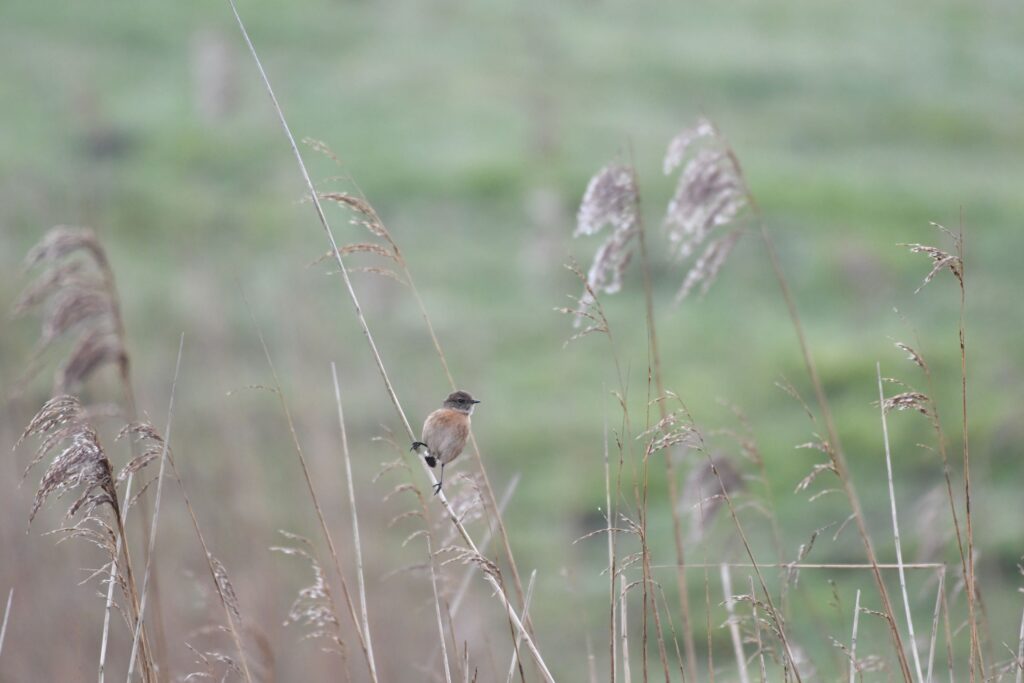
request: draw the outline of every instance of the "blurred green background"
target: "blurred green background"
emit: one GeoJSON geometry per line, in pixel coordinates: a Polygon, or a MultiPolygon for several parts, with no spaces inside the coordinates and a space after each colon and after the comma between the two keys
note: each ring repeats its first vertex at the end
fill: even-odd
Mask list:
{"type": "MultiPolygon", "coordinates": [[[[603,425],[620,426],[614,369],[605,340],[592,336],[563,347],[571,321],[552,311],[580,286],[561,265],[571,257],[588,265],[598,239],[572,239],[576,206],[590,176],[610,160],[631,156],[636,163],[654,260],[655,307],[667,387],[680,395],[707,431],[737,427],[721,398],[743,408],[765,459],[787,561],[816,529],[846,517],[841,496],[792,492],[821,454],[795,449],[815,427],[774,383],[784,377],[812,399],[792,328],[760,240],[746,235],[706,299],[671,303],[686,271],[669,260],[660,222],[675,180],[660,173],[666,142],[702,114],[716,121],[739,155],[794,290],[882,560],[894,562],[874,368],[927,388],[892,342],[908,341],[930,360],[959,485],[958,291],[947,272],[914,296],[931,263],[896,243],[946,244],[928,221],[965,227],[969,401],[979,575],[991,625],[989,661],[1008,660],[1020,617],[1022,380],[1020,303],[1024,167],[1024,9],[1010,2],[793,3],[397,2],[241,2],[240,8],[296,136],[323,140],[342,163],[303,148],[320,189],[365,192],[404,251],[459,385],[483,400],[473,425],[496,491],[521,477],[505,517],[521,574],[538,571],[533,618],[542,652],[562,680],[583,680],[590,637],[599,671],[607,669],[607,585],[604,537],[571,543],[604,523],[603,425]]],[[[387,680],[422,680],[437,637],[426,574],[389,572],[424,559],[419,545],[400,546],[415,524],[387,525],[409,502],[382,498],[402,477],[371,478],[394,453],[372,437],[401,430],[334,268],[308,265],[328,248],[286,143],[226,3],[49,4],[8,0],[0,5],[0,301],[11,303],[27,281],[19,263],[30,246],[53,224],[91,225],[107,246],[121,289],[140,406],[162,425],[179,334],[186,339],[172,439],[201,522],[234,581],[247,619],[272,646],[279,680],[326,679],[339,664],[281,621],[309,569],[268,551],[281,528],[316,538],[315,518],[275,397],[244,387],[271,382],[244,298],[266,337],[336,534],[349,538],[329,362],[339,363],[367,555],[371,622],[387,680]]],[[[96,661],[103,608],[77,568],[98,562],[89,550],[41,536],[60,521],[57,505],[24,534],[35,478],[17,487],[28,451],[5,458],[2,491],[0,590],[15,587],[14,612],[0,666],[2,680],[75,680],[96,661]]],[[[403,405],[417,424],[449,389],[412,296],[406,288],[372,274],[356,273],[355,286],[403,405]]],[[[215,619],[200,553],[177,495],[169,495],[157,547],[173,674],[188,673],[198,629],[215,619]]],[[[867,572],[805,572],[791,594],[790,628],[825,680],[836,679],[846,664],[827,636],[846,641],[856,587],[872,609],[879,605],[867,572]]],[[[927,495],[943,481],[927,422],[919,415],[897,414],[890,420],[905,554],[912,558],[948,526],[948,513],[930,519],[927,495]]],[[[0,442],[10,445],[49,392],[48,372],[17,394],[12,390],[38,335],[35,320],[11,320],[0,337],[0,379],[6,395],[0,442]]],[[[621,293],[604,299],[628,379],[635,423],[645,412],[647,357],[641,276],[634,263],[621,293]]],[[[511,646],[498,604],[478,579],[456,627],[484,681],[503,678],[511,646]]],[[[661,460],[651,475],[650,542],[659,565],[675,561],[661,460]]],[[[777,561],[757,482],[751,482],[740,514],[761,560],[777,561]]],[[[687,550],[695,562],[745,559],[727,519],[687,550]]],[[[735,677],[716,570],[711,572],[711,623],[721,679],[735,677]]],[[[807,561],[862,562],[862,547],[849,529],[835,541],[823,533],[807,561]]],[[[911,574],[917,632],[928,634],[935,593],[930,576],[911,574]]],[[[702,668],[705,655],[703,573],[690,573],[702,668]]],[[[872,618],[861,651],[890,657],[882,623],[872,618]]],[[[83,393],[91,401],[117,400],[113,373],[92,380],[83,393]]],[[[365,234],[333,207],[330,215],[341,242],[365,241],[365,234]]],[[[676,608],[674,573],[659,570],[670,608],[676,608]]],[[[715,448],[737,458],[735,442],[718,437],[715,448]]],[[[964,612],[961,593],[952,599],[954,629],[964,612]]],[[[352,640],[353,676],[363,675],[352,640]]],[[[958,566],[954,544],[940,556],[958,566]]],[[[126,634],[115,632],[115,662],[126,634]]],[[[463,570],[448,566],[452,586],[463,570]]]]}

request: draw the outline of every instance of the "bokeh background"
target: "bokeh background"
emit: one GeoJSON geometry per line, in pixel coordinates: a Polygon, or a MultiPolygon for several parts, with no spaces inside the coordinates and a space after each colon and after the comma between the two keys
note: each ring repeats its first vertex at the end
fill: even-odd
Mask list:
{"type": "MultiPolygon", "coordinates": [[[[589,177],[608,161],[631,157],[637,166],[652,251],[655,303],[666,381],[708,431],[737,427],[722,399],[743,408],[765,459],[787,560],[814,530],[847,516],[841,498],[792,492],[821,454],[797,448],[813,430],[801,408],[774,385],[784,377],[811,398],[792,328],[760,240],[745,236],[707,297],[672,305],[685,271],[669,259],[660,223],[674,180],[660,173],[668,139],[703,114],[714,120],[736,149],[777,246],[823,377],[881,558],[893,561],[874,369],[923,385],[892,341],[918,337],[932,368],[955,463],[959,458],[958,290],[947,272],[915,296],[930,263],[896,243],[946,244],[928,221],[963,228],[967,243],[969,404],[980,578],[991,626],[992,660],[1009,659],[1020,617],[1022,383],[1021,267],[1024,170],[1024,14],[1011,2],[703,3],[517,2],[259,2],[239,4],[295,135],[324,141],[341,162],[304,148],[320,189],[365,192],[404,251],[459,385],[483,399],[473,425],[497,493],[519,478],[505,518],[520,572],[538,571],[533,616],[540,647],[561,680],[585,680],[589,637],[599,673],[607,670],[605,539],[573,540],[603,525],[603,428],[620,426],[614,369],[605,340],[591,336],[564,347],[572,321],[552,311],[580,288],[563,262],[589,263],[598,240],[572,239],[576,208],[589,177]]],[[[8,0],[0,5],[0,299],[7,306],[28,280],[20,265],[25,252],[54,224],[95,227],[109,252],[121,292],[140,406],[160,426],[164,419],[180,333],[185,347],[171,439],[202,526],[234,582],[246,620],[273,651],[278,681],[337,678],[340,660],[281,623],[310,570],[301,561],[270,552],[281,528],[317,539],[315,517],[279,406],[271,393],[245,387],[271,383],[256,331],[265,335],[330,521],[346,549],[350,537],[329,362],[339,364],[366,555],[371,623],[385,680],[424,680],[437,637],[427,576],[400,568],[424,561],[420,544],[401,545],[416,523],[388,524],[410,501],[384,497],[403,476],[372,477],[395,453],[373,437],[401,431],[338,277],[329,265],[309,266],[329,247],[226,3],[63,4],[8,0]]],[[[25,530],[38,470],[19,486],[28,451],[5,455],[0,480],[0,592],[15,591],[0,680],[86,680],[95,669],[103,615],[96,584],[77,585],[99,561],[90,548],[43,535],[62,521],[55,505],[25,530]]],[[[370,273],[356,273],[354,282],[394,384],[414,423],[440,403],[448,386],[409,289],[370,273]]],[[[168,488],[156,549],[172,675],[196,670],[186,642],[213,649],[201,629],[218,619],[201,556],[176,489],[168,488]]],[[[855,589],[878,608],[868,573],[805,572],[791,594],[791,631],[825,680],[836,680],[846,663],[827,637],[847,638],[855,589]]],[[[892,420],[897,495],[909,558],[944,536],[949,513],[935,522],[926,508],[943,476],[921,416],[898,414],[892,420]]],[[[20,390],[15,386],[38,336],[37,319],[4,320],[0,344],[0,443],[8,450],[50,390],[55,349],[46,371],[20,390]]],[[[478,578],[456,623],[482,681],[503,678],[511,646],[498,604],[478,578]]],[[[605,300],[637,415],[644,415],[647,363],[642,281],[634,264],[622,292],[605,300]]],[[[669,501],[660,465],[651,476],[651,543],[659,563],[674,562],[669,501]]],[[[711,562],[744,560],[730,523],[722,518],[688,552],[711,562]]],[[[734,677],[717,574],[711,571],[711,626],[720,680],[734,677]]],[[[777,560],[754,482],[741,513],[761,558],[777,560]]],[[[849,529],[836,540],[823,533],[808,561],[861,562],[861,546],[849,529]]],[[[935,595],[931,578],[912,573],[910,596],[926,633],[935,595]]],[[[704,575],[690,573],[698,646],[705,666],[704,575]]],[[[82,393],[91,402],[118,400],[112,373],[92,379],[82,393]]],[[[865,633],[864,651],[888,656],[885,632],[876,618],[865,633]]],[[[341,242],[364,240],[343,212],[330,209],[341,242]]],[[[102,430],[115,465],[127,457],[112,420],[102,430]]],[[[126,633],[114,629],[113,665],[123,667],[126,633]]],[[[673,573],[659,570],[670,606],[676,605],[673,573]]],[[[931,553],[956,564],[954,545],[931,553]]],[[[445,580],[454,586],[463,570],[450,565],[445,580]]],[[[353,677],[364,676],[352,641],[353,677]]]]}

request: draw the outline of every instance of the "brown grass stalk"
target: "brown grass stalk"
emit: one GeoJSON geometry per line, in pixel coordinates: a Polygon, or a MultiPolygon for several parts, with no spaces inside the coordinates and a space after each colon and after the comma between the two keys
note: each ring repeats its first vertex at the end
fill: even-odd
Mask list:
{"type": "MultiPolygon", "coordinates": [[[[412,442],[416,438],[387,373],[374,339],[367,323],[332,231],[299,149],[253,44],[233,0],[228,0],[230,6],[287,138],[307,187],[319,220],[327,235],[348,295],[355,310],[356,316],[373,356],[389,397],[412,442]]],[[[524,639],[545,679],[553,683],[553,679],[532,637],[527,632],[500,582],[489,573],[485,573],[485,578],[491,585],[516,629],[524,633],[524,639]]],[[[437,496],[449,517],[471,552],[481,557],[475,543],[452,509],[445,494],[441,492],[437,496]]],[[[433,473],[423,461],[423,470],[430,480],[436,483],[433,473]]]]}
{"type": "Polygon", "coordinates": [[[151,575],[152,557],[155,550],[156,535],[162,497],[163,479],[167,457],[167,452],[173,415],[174,402],[183,351],[184,339],[184,332],[180,337],[177,358],[171,388],[166,425],[164,432],[164,442],[157,479],[154,507],[149,530],[138,618],[135,626],[128,668],[127,679],[130,683],[135,666],[142,627],[144,621],[147,602],[147,592],[151,575]]]}
{"type": "Polygon", "coordinates": [[[926,683],[932,683],[933,677],[933,668],[942,604],[942,596],[944,591],[945,581],[945,567],[941,571],[937,572],[938,589],[937,589],[931,633],[927,661],[927,670],[925,680],[926,683]]]}
{"type": "Polygon", "coordinates": [[[879,395],[879,404],[883,436],[887,479],[895,548],[898,568],[899,580],[904,606],[911,651],[918,681],[924,681],[920,659],[917,646],[906,582],[896,506],[890,445],[887,422],[885,399],[879,361],[876,365],[876,373],[879,395]]]}
{"type": "Polygon", "coordinates": [[[969,612],[972,652],[969,669],[970,681],[975,681],[975,658],[982,680],[986,677],[984,659],[978,632],[978,616],[976,612],[977,592],[975,580],[975,564],[971,488],[969,442],[967,390],[967,374],[965,328],[966,293],[965,288],[965,255],[961,214],[961,225],[958,237],[955,241],[961,272],[958,280],[960,292],[958,332],[961,367],[961,392],[963,463],[965,516],[967,539],[967,574],[965,578],[969,612]]]}

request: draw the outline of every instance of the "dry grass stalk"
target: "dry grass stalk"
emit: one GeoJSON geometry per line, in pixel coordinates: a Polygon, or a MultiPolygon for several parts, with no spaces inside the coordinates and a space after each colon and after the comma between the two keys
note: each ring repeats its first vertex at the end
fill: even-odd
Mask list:
{"type": "Polygon", "coordinates": [[[942,604],[942,597],[944,592],[945,578],[945,567],[937,573],[937,581],[938,585],[928,653],[927,662],[927,670],[925,679],[926,683],[931,683],[932,681],[934,659],[942,604]]]}
{"type": "MultiPolygon", "coordinates": [[[[395,392],[363,313],[342,258],[338,250],[338,246],[300,152],[254,47],[233,1],[229,0],[229,4],[255,63],[292,150],[311,196],[319,220],[327,235],[349,297],[355,309],[357,319],[363,331],[388,394],[412,442],[416,437],[395,392]]],[[[508,598],[504,589],[493,576],[488,580],[516,628],[525,632],[525,629],[508,598]]],[[[442,493],[438,497],[459,533],[472,551],[476,552],[476,546],[471,537],[450,509],[446,496],[442,493]]],[[[524,638],[545,679],[549,681],[553,679],[532,637],[527,633],[524,638]]],[[[433,472],[423,462],[423,472],[433,481],[433,472]]]]}
{"type": "Polygon", "coordinates": [[[913,406],[923,405],[918,401],[915,394],[904,394],[886,399],[883,389],[882,378],[880,370],[880,363],[876,363],[876,368],[885,455],[887,479],[895,547],[898,567],[900,585],[903,601],[912,656],[918,681],[924,682],[921,664],[917,646],[906,582],[896,507],[890,446],[886,414],[893,409],[901,410],[905,409],[904,402],[892,403],[896,399],[906,396],[913,396],[913,406]]]}
{"type": "MultiPolygon", "coordinates": [[[[179,347],[171,389],[166,426],[164,431],[165,437],[161,453],[154,507],[148,539],[146,558],[141,594],[139,612],[139,617],[135,626],[128,670],[128,680],[130,681],[135,667],[142,625],[144,621],[147,602],[147,590],[149,586],[151,571],[151,562],[155,547],[163,485],[163,477],[167,460],[167,453],[168,447],[166,439],[169,435],[172,422],[175,394],[180,368],[184,342],[184,333],[182,333],[179,343],[179,347]]],[[[129,463],[132,473],[154,459],[147,454],[140,457],[141,464],[136,465],[136,460],[129,463]]]]}
{"type": "Polygon", "coordinates": [[[0,625],[0,655],[3,651],[3,647],[11,610],[14,589],[12,587],[9,591],[8,597],[6,603],[2,625],[0,625]]]}
{"type": "Polygon", "coordinates": [[[848,683],[855,683],[855,677],[858,667],[856,654],[857,648],[857,643],[860,608],[860,600],[861,592],[859,588],[856,593],[850,651],[850,661],[848,683]]]}
{"type": "Polygon", "coordinates": [[[621,643],[621,659],[623,667],[623,683],[632,683],[629,653],[628,622],[627,621],[627,586],[624,574],[619,573],[619,578],[620,585],[619,594],[619,600],[620,606],[619,610],[621,621],[620,625],[621,643]]]}
{"type": "Polygon", "coordinates": [[[367,654],[372,673],[372,677],[376,680],[376,664],[374,660],[371,634],[368,616],[362,555],[358,521],[350,456],[347,437],[336,367],[333,361],[331,366],[342,444],[342,449],[345,466],[348,496],[352,521],[354,551],[357,571],[357,586],[359,591],[361,624],[366,644],[367,654]]]}
{"type": "Polygon", "coordinates": [[[976,608],[978,592],[975,580],[975,567],[971,489],[967,398],[967,382],[965,318],[966,294],[964,260],[964,246],[961,215],[961,229],[959,233],[954,233],[938,223],[930,224],[952,239],[954,244],[954,255],[937,248],[916,244],[908,245],[912,252],[926,254],[932,258],[933,266],[918,291],[943,269],[948,269],[957,280],[960,296],[958,331],[961,365],[961,405],[964,494],[967,545],[966,552],[962,551],[966,571],[965,576],[970,626],[972,654],[970,660],[969,671],[970,681],[974,681],[978,671],[984,679],[985,673],[984,658],[978,631],[978,616],[976,608]]]}
{"type": "Polygon", "coordinates": [[[730,572],[727,564],[723,563],[719,565],[724,597],[724,602],[728,616],[727,622],[738,668],[740,683],[751,683],[746,664],[747,662],[740,633],[738,617],[735,612],[735,601],[732,589],[730,572]]]}
{"type": "MultiPolygon", "coordinates": [[[[507,674],[506,683],[510,683],[518,665],[520,675],[522,678],[524,674],[522,666],[519,662],[519,648],[518,646],[521,641],[521,636],[515,635],[513,651],[507,674]]],[[[522,615],[526,618],[532,597],[537,571],[533,570],[527,585],[527,590],[522,615]]]]}

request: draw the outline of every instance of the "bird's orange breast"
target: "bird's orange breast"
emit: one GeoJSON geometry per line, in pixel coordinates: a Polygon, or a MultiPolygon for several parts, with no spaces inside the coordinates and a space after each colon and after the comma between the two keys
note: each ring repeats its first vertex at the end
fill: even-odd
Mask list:
{"type": "Polygon", "coordinates": [[[470,422],[469,416],[464,413],[455,410],[442,408],[430,414],[423,425],[422,440],[432,455],[438,459],[440,463],[445,464],[452,461],[462,452],[469,434],[470,422]]]}

